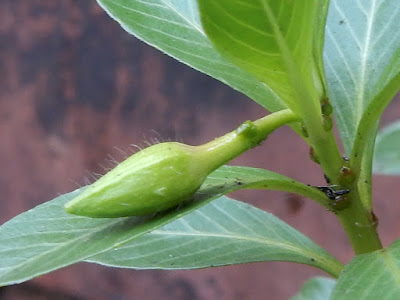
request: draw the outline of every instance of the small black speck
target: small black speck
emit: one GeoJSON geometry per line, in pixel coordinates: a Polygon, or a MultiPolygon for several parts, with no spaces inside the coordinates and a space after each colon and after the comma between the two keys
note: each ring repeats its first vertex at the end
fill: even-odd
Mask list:
{"type": "Polygon", "coordinates": [[[311,258],[311,261],[314,262],[316,260],[313,258],[311,258]]]}
{"type": "Polygon", "coordinates": [[[339,23],[339,25],[341,25],[345,23],[345,20],[340,20],[339,23]]]}

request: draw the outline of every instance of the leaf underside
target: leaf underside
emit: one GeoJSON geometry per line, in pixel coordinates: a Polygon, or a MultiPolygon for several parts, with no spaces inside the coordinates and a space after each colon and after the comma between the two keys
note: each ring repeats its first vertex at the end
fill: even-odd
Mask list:
{"type": "MultiPolygon", "coordinates": [[[[334,109],[335,116],[346,154],[350,156],[356,135],[358,125],[364,113],[371,102],[400,71],[400,24],[398,20],[400,16],[400,8],[397,0],[379,0],[361,1],[331,0],[329,10],[326,27],[324,55],[324,61],[330,99],[334,109]]],[[[375,122],[381,115],[377,115],[375,122]]],[[[371,136],[373,132],[367,134],[371,136]]]]}
{"type": "MultiPolygon", "coordinates": [[[[179,218],[190,213],[210,201],[226,193],[239,189],[262,185],[265,189],[277,187],[292,186],[294,190],[303,189],[305,194],[310,193],[315,193],[313,188],[297,183],[289,178],[272,172],[248,168],[237,168],[225,166],[211,174],[206,180],[201,188],[195,195],[193,201],[164,213],[156,216],[122,218],[110,219],[96,219],[71,215],[66,213],[63,208],[64,203],[72,199],[80,193],[82,189],[63,195],[23,213],[4,224],[0,228],[0,254],[2,258],[0,265],[0,285],[18,283],[34,277],[71,264],[88,259],[93,256],[116,248],[120,249],[126,243],[179,218]]],[[[314,265],[323,264],[322,258],[316,258],[314,265]]],[[[325,260],[334,259],[324,254],[325,260]]],[[[333,269],[338,268],[333,262],[333,267],[325,267],[333,269]]]]}
{"type": "Polygon", "coordinates": [[[356,256],[345,268],[339,278],[332,295],[332,300],[351,300],[355,299],[372,300],[380,299],[395,300],[400,299],[400,240],[397,240],[388,248],[369,253],[356,256]]]}
{"type": "Polygon", "coordinates": [[[291,300],[325,300],[329,299],[333,289],[336,283],[336,280],[330,278],[322,277],[314,277],[306,282],[303,286],[301,290],[296,296],[291,298],[291,300]]]}
{"type": "Polygon", "coordinates": [[[398,121],[383,129],[378,135],[377,137],[374,154],[374,162],[373,169],[374,173],[378,174],[393,175],[400,175],[400,122],[398,121]]]}
{"type": "Polygon", "coordinates": [[[120,247],[100,254],[90,258],[88,261],[108,265],[121,267],[175,269],[202,268],[207,267],[259,261],[281,260],[296,262],[316,266],[332,272],[340,271],[341,265],[321,248],[316,245],[306,237],[276,217],[242,202],[235,201],[226,197],[221,197],[187,216],[166,225],[120,247]]]}

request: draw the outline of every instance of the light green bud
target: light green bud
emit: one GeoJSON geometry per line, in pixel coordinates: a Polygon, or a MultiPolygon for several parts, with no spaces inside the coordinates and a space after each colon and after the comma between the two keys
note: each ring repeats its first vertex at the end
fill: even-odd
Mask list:
{"type": "Polygon", "coordinates": [[[147,215],[168,209],[190,199],[199,188],[207,176],[218,167],[248,149],[254,146],[254,139],[257,135],[257,128],[249,121],[247,121],[236,130],[201,146],[191,146],[175,142],[167,142],[154,145],[140,151],[128,158],[84,190],[81,194],[66,204],[65,208],[68,213],[92,217],[117,217],[147,215]]]}
{"type": "Polygon", "coordinates": [[[297,120],[291,111],[287,110],[263,118],[253,122],[247,121],[233,131],[208,143],[198,146],[191,146],[175,142],[169,142],[157,144],[140,151],[128,158],[88,187],[78,196],[65,204],[65,208],[68,213],[91,217],[103,217],[107,218],[146,215],[166,210],[191,199],[208,175],[217,168],[249,149],[259,144],[274,129],[289,121],[297,120]]]}
{"type": "Polygon", "coordinates": [[[150,214],[165,210],[189,199],[198,189],[210,171],[209,165],[200,154],[198,147],[172,142],[153,145],[131,156],[84,190],[81,194],[65,205],[66,211],[72,214],[94,217],[119,217],[150,214]]]}

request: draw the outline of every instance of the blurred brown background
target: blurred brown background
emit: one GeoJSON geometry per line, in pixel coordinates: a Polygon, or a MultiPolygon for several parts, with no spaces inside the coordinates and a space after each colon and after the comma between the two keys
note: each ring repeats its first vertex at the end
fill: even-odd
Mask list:
{"type": "MultiPolygon", "coordinates": [[[[130,152],[130,144],[144,145],[145,141],[173,139],[192,144],[203,143],[234,128],[242,121],[262,116],[264,112],[258,105],[226,86],[177,62],[126,33],[99,8],[95,1],[53,0],[1,0],[0,5],[0,193],[0,224],[28,209],[84,184],[89,171],[102,172],[102,165],[107,164],[107,154],[120,159],[120,153],[115,147],[130,152]]],[[[191,271],[144,271],[112,269],[96,265],[80,264],[65,268],[25,283],[0,289],[0,299],[172,299],[176,300],[249,299],[286,299],[295,293],[306,280],[314,275],[323,273],[310,267],[280,262],[269,262],[191,271]]],[[[280,192],[236,192],[234,197],[251,203],[275,214],[304,233],[345,262],[351,258],[352,252],[347,240],[334,217],[306,199],[280,192]]],[[[288,128],[281,128],[260,147],[235,160],[236,164],[264,167],[312,184],[324,184],[320,170],[308,159],[307,146],[288,128]]],[[[399,179],[394,177],[377,177],[374,182],[377,214],[381,222],[380,227],[386,245],[399,236],[400,222],[397,216],[400,210],[396,189],[399,179]]],[[[384,124],[400,116],[400,101],[394,101],[385,116],[384,124]]]]}

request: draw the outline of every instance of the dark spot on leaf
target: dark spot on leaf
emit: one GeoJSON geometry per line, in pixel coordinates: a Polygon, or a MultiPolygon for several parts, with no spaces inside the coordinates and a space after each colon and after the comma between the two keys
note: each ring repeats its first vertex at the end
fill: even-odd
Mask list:
{"type": "Polygon", "coordinates": [[[243,183],[241,180],[237,179],[235,179],[235,185],[239,186],[244,184],[243,183]]]}

